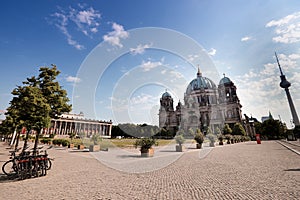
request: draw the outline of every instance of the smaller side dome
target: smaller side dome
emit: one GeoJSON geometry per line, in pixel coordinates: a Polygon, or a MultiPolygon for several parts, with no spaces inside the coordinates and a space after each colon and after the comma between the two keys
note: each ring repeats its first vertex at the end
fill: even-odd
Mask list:
{"type": "Polygon", "coordinates": [[[171,97],[171,95],[166,91],[167,92],[163,93],[162,98],[171,97]]]}
{"type": "Polygon", "coordinates": [[[223,85],[227,83],[231,83],[232,82],[228,77],[224,77],[220,80],[219,85],[223,85]]]}

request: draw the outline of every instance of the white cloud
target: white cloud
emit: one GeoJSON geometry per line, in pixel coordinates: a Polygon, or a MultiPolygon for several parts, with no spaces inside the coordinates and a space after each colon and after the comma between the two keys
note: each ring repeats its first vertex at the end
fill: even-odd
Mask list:
{"type": "Polygon", "coordinates": [[[159,100],[160,99],[151,95],[142,93],[142,94],[135,96],[131,98],[129,104],[130,102],[131,106],[134,106],[139,105],[143,107],[145,107],[145,105],[153,104],[154,102],[156,105],[159,100]]]}
{"type": "Polygon", "coordinates": [[[212,48],[208,51],[208,53],[210,56],[214,56],[216,53],[216,49],[212,48]]]}
{"type": "Polygon", "coordinates": [[[196,54],[191,54],[189,55],[188,56],[188,60],[191,62],[198,58],[200,56],[196,54]]]}
{"type": "Polygon", "coordinates": [[[67,38],[67,40],[68,44],[74,47],[79,50],[85,49],[84,48],[84,46],[80,44],[72,38],[72,37],[67,28],[68,24],[68,17],[62,13],[54,13],[52,16],[56,18],[56,22],[55,25],[67,38]]]}
{"type": "Polygon", "coordinates": [[[275,27],[275,32],[277,36],[275,37],[273,37],[273,41],[281,43],[292,43],[299,42],[300,40],[300,12],[297,12],[277,20],[273,20],[267,23],[266,26],[267,27],[275,27]]]}
{"type": "Polygon", "coordinates": [[[70,32],[73,31],[79,31],[83,33],[85,35],[91,37],[91,35],[98,32],[98,26],[101,24],[98,22],[101,18],[101,13],[100,15],[99,11],[95,10],[91,7],[90,8],[86,8],[82,5],[78,5],[79,9],[76,9],[71,7],[70,6],[68,10],[64,10],[60,8],[59,7],[59,12],[56,12],[50,16],[52,17],[49,21],[55,25],[67,38],[67,40],[68,44],[76,48],[76,49],[80,50],[84,49],[84,46],[74,39],[70,32]],[[75,26],[77,28],[74,28],[74,24],[75,26]]]}
{"type": "Polygon", "coordinates": [[[113,31],[108,33],[108,34],[103,36],[103,40],[106,42],[107,42],[113,46],[119,47],[122,48],[123,46],[120,40],[122,39],[126,39],[129,35],[129,33],[128,32],[124,30],[123,26],[116,23],[113,23],[112,27],[113,31]]]}
{"type": "Polygon", "coordinates": [[[151,47],[153,45],[149,44],[145,44],[145,45],[140,44],[135,48],[130,48],[130,50],[131,54],[135,55],[139,54],[143,54],[145,50],[146,49],[151,47]]]}
{"type": "Polygon", "coordinates": [[[80,78],[71,76],[67,76],[69,77],[66,77],[66,81],[69,82],[74,83],[78,83],[82,80],[80,78]]]}
{"type": "Polygon", "coordinates": [[[101,18],[101,14],[98,12],[100,11],[94,10],[91,6],[90,8],[81,10],[77,10],[72,8],[70,8],[69,18],[77,25],[77,28],[87,36],[90,36],[91,33],[95,33],[99,31],[98,30],[97,28],[100,24],[99,21],[101,18]]]}
{"type": "Polygon", "coordinates": [[[143,61],[141,65],[141,67],[142,67],[144,71],[148,71],[156,67],[163,65],[163,63],[159,61],[158,62],[146,61],[148,62],[143,61]]]}
{"type": "Polygon", "coordinates": [[[244,42],[248,41],[252,39],[252,37],[248,36],[246,36],[240,39],[242,40],[240,41],[244,42]]]}
{"type": "MultiPolygon", "coordinates": [[[[280,114],[284,121],[289,121],[290,115],[288,106],[285,94],[283,89],[279,87],[280,79],[280,75],[278,67],[274,57],[274,63],[266,63],[260,70],[256,71],[250,68],[249,72],[241,76],[235,77],[235,81],[234,81],[237,86],[237,92],[243,106],[243,113],[250,114],[254,114],[259,117],[267,115],[269,110],[276,116],[280,114]]],[[[288,55],[280,54],[278,55],[280,63],[283,68],[288,81],[292,82],[292,86],[290,89],[294,100],[299,99],[300,95],[296,91],[300,86],[300,72],[298,68],[296,68],[297,62],[300,58],[300,54],[294,54],[288,55]]],[[[300,104],[298,104],[294,101],[296,107],[300,107],[300,104]]]]}

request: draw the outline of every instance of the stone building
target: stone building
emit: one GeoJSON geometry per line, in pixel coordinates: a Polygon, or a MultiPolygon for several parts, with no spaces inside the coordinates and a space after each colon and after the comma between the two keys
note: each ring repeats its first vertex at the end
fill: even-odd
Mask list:
{"type": "Polygon", "coordinates": [[[83,135],[86,137],[90,137],[94,134],[100,134],[101,137],[106,138],[111,138],[112,122],[113,121],[105,121],[89,119],[84,118],[84,113],[76,114],[64,113],[66,114],[62,114],[59,118],[55,119],[51,119],[51,127],[48,129],[44,129],[42,133],[43,134],[55,134],[59,137],[60,136],[61,137],[68,136],[68,134],[73,133],[76,135],[83,135]]]}
{"type": "Polygon", "coordinates": [[[184,96],[184,102],[182,103],[179,101],[175,109],[173,105],[174,104],[172,96],[166,91],[162,96],[160,100],[159,119],[159,127],[164,128],[174,133],[179,129],[187,130],[191,128],[195,129],[199,127],[205,134],[209,126],[213,132],[218,128],[222,131],[224,124],[229,124],[230,127],[233,127],[235,123],[239,122],[239,123],[243,124],[242,118],[241,105],[236,92],[237,89],[235,85],[229,78],[225,76],[220,80],[218,86],[210,79],[203,76],[199,68],[195,79],[190,82],[187,87],[184,96]]]}

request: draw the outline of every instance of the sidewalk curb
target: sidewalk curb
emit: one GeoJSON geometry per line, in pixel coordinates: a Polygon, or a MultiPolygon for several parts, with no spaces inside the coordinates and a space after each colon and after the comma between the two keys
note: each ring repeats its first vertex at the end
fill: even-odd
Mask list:
{"type": "Polygon", "coordinates": [[[290,150],[295,153],[299,155],[300,157],[300,152],[292,148],[287,145],[282,143],[283,142],[277,141],[276,142],[278,143],[290,150]]]}

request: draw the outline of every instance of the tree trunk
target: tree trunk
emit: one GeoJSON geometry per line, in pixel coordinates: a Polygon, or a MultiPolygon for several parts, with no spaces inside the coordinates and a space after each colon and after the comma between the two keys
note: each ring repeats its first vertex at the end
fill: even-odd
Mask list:
{"type": "Polygon", "coordinates": [[[39,132],[38,130],[35,138],[35,141],[33,151],[33,155],[36,155],[37,154],[37,150],[39,138],[39,135],[41,130],[39,130],[39,132]]]}

